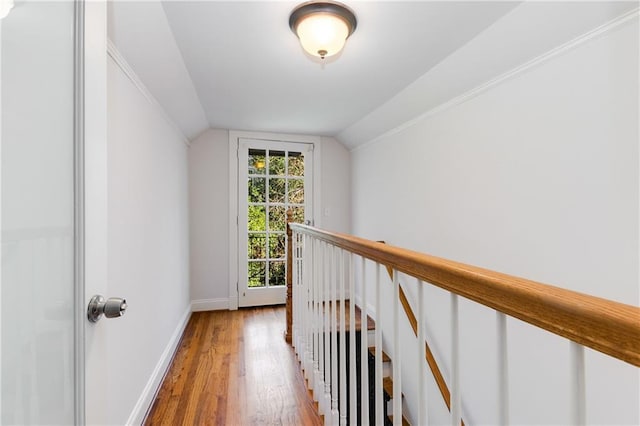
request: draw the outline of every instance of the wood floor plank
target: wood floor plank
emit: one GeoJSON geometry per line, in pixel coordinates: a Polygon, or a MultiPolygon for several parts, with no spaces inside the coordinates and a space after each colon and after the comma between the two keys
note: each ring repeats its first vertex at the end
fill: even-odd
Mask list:
{"type": "Polygon", "coordinates": [[[187,327],[175,357],[144,425],[254,425],[271,424],[294,425],[322,425],[322,419],[317,413],[316,405],[307,389],[292,348],[284,341],[285,311],[283,307],[243,308],[237,311],[219,311],[194,313],[187,327]]]}

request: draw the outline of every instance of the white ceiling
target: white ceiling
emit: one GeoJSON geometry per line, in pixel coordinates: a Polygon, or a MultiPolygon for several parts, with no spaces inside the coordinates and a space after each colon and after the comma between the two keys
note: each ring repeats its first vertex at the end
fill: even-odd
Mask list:
{"type": "Polygon", "coordinates": [[[288,25],[289,12],[299,3],[287,1],[232,2],[210,1],[139,2],[109,2],[109,37],[186,137],[192,139],[208,127],[232,129],[338,136],[343,143],[352,147],[472,88],[634,7],[638,3],[586,3],[455,1],[347,1],[358,17],[358,27],[339,57],[328,59],[324,65],[304,54],[288,25]]]}
{"type": "Polygon", "coordinates": [[[304,54],[288,23],[289,13],[299,2],[173,2],[164,4],[164,9],[210,123],[217,127],[334,135],[381,104],[473,37],[512,7],[510,3],[406,2],[356,2],[351,5],[357,15],[358,25],[341,56],[323,66],[304,54]]]}

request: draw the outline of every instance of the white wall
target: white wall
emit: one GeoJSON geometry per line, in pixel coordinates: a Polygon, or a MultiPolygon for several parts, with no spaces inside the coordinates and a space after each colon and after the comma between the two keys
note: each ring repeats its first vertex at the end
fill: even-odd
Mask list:
{"type": "Polygon", "coordinates": [[[319,226],[325,229],[337,232],[347,233],[351,231],[351,199],[350,152],[334,138],[324,137],[321,140],[322,147],[321,206],[319,226]]]}
{"type": "MultiPolygon", "coordinates": [[[[213,309],[226,309],[229,304],[229,281],[232,274],[229,268],[229,180],[229,132],[225,130],[212,130],[205,132],[192,142],[189,151],[190,250],[191,254],[191,296],[196,310],[213,309]]],[[[322,137],[321,142],[321,175],[320,216],[322,227],[341,232],[350,232],[350,195],[349,152],[335,139],[322,137]]]]}
{"type": "Polygon", "coordinates": [[[228,158],[229,141],[228,130],[207,130],[192,143],[188,153],[189,163],[189,200],[191,263],[191,300],[198,300],[201,305],[205,299],[209,306],[223,308],[228,304],[229,262],[229,230],[228,208],[229,198],[228,190],[229,162],[228,158]]]}
{"type": "MultiPolygon", "coordinates": [[[[490,89],[445,110],[424,118],[352,151],[353,230],[356,235],[516,275],[631,304],[639,305],[638,271],[638,190],[638,16],[494,85],[490,89]]],[[[515,320],[508,320],[512,424],[568,424],[569,343],[515,320]]],[[[497,420],[496,392],[495,313],[464,300],[461,304],[462,384],[466,423],[495,424],[497,420]]],[[[639,378],[638,369],[587,350],[587,421],[596,424],[639,424],[639,378]]],[[[448,377],[449,298],[439,289],[427,293],[428,330],[436,353],[448,377]]],[[[415,395],[415,374],[407,371],[405,395],[415,395]]],[[[439,402],[433,402],[435,422],[445,422],[439,402]]],[[[415,287],[409,285],[415,307],[415,287]]],[[[414,404],[410,414],[418,415],[414,404]]]]}
{"type": "Polygon", "coordinates": [[[189,284],[188,199],[187,149],[184,139],[166,119],[163,113],[132,81],[119,65],[111,57],[108,63],[108,292],[105,296],[125,297],[129,305],[126,315],[116,320],[103,320],[95,326],[105,328],[106,332],[108,354],[103,386],[107,387],[106,412],[105,424],[140,423],[166,365],[190,311],[189,284]]]}

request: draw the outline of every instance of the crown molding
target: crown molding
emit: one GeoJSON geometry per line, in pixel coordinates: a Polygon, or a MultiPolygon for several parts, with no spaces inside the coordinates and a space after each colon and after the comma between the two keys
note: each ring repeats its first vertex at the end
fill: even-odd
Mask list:
{"type": "Polygon", "coordinates": [[[409,120],[398,126],[350,150],[352,153],[381,142],[385,139],[412,127],[418,123],[435,116],[449,109],[462,104],[497,86],[522,74],[542,64],[606,33],[615,29],[640,16],[640,8],[636,8],[571,40],[536,57],[454,98],[437,106],[414,118],[409,120]]]}

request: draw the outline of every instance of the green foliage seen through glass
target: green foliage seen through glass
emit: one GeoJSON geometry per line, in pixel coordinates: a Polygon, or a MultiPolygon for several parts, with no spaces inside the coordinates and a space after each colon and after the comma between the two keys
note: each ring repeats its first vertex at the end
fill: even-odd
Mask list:
{"type": "Polygon", "coordinates": [[[304,204],[304,183],[302,179],[289,179],[288,184],[288,202],[291,204],[304,204]]]}
{"type": "Polygon", "coordinates": [[[286,178],[270,178],[269,181],[269,201],[272,203],[285,203],[286,185],[286,178]]]}
{"type": "Polygon", "coordinates": [[[248,287],[266,287],[266,262],[248,262],[248,287]]]}
{"type": "Polygon", "coordinates": [[[285,250],[286,246],[285,239],[285,234],[270,234],[269,237],[269,259],[285,259],[285,250]]]}
{"type": "Polygon", "coordinates": [[[285,262],[269,262],[269,286],[285,286],[286,273],[285,262]]]}
{"type": "Polygon", "coordinates": [[[285,231],[286,218],[285,217],[285,206],[269,206],[269,231],[285,231]]]}
{"type": "Polygon", "coordinates": [[[305,171],[304,156],[298,152],[271,151],[250,149],[248,163],[249,177],[247,181],[248,187],[248,232],[248,287],[284,286],[286,277],[286,266],[285,262],[286,250],[286,209],[292,209],[294,222],[304,222],[304,175],[305,171]]]}
{"type": "Polygon", "coordinates": [[[293,152],[289,152],[288,163],[288,175],[293,176],[304,176],[304,157],[299,153],[293,152]]]}
{"type": "Polygon", "coordinates": [[[266,234],[262,233],[258,234],[248,234],[248,259],[266,259],[266,234]]]}
{"type": "Polygon", "coordinates": [[[259,231],[263,232],[266,231],[266,217],[265,206],[261,205],[249,205],[248,208],[248,231],[259,231]]]}
{"type": "Polygon", "coordinates": [[[285,156],[284,158],[285,153],[282,151],[269,151],[269,175],[285,175],[285,156]]]}
{"type": "Polygon", "coordinates": [[[266,191],[266,178],[248,178],[248,203],[260,203],[266,201],[265,195],[266,191]]]}

